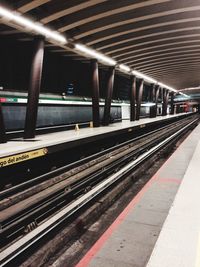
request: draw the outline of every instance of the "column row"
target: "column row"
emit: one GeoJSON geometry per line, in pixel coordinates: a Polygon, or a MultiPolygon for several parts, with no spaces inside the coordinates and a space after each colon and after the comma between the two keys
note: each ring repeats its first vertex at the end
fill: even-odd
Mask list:
{"type": "MultiPolygon", "coordinates": [[[[34,41],[35,46],[34,47],[31,69],[30,79],[28,91],[28,97],[26,113],[24,132],[24,138],[26,139],[35,138],[35,133],[37,118],[40,89],[42,75],[42,71],[44,54],[44,38],[40,37],[36,37],[34,41]]],[[[99,97],[99,74],[98,63],[96,59],[92,59],[91,62],[91,81],[92,105],[93,127],[100,127],[99,97]]],[[[140,115],[141,107],[144,85],[144,80],[140,79],[137,80],[136,76],[131,76],[130,99],[130,120],[132,121],[140,119],[140,115]]],[[[150,117],[156,117],[157,113],[157,109],[159,93],[162,97],[163,101],[162,106],[162,114],[163,116],[167,114],[167,110],[169,94],[169,91],[156,85],[152,85],[150,96],[150,101],[154,103],[150,109],[150,117]]],[[[108,77],[106,87],[106,93],[104,111],[103,120],[102,125],[109,125],[110,119],[110,114],[111,104],[113,92],[115,72],[115,67],[110,67],[108,71],[108,77]]],[[[0,143],[6,143],[6,134],[1,103],[0,104],[0,143]]],[[[171,95],[171,114],[175,113],[174,112],[174,94],[171,95]]]]}

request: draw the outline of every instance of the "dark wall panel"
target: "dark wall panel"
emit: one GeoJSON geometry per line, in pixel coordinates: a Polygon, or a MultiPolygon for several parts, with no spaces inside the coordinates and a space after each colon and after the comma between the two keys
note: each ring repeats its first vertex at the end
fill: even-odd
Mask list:
{"type": "MultiPolygon", "coordinates": [[[[67,125],[92,121],[92,107],[85,105],[80,106],[78,105],[72,105],[68,106],[64,105],[40,105],[39,108],[38,113],[37,126],[38,128],[43,127],[63,125],[67,125]]],[[[5,124],[6,130],[19,130],[24,128],[25,113],[26,109],[25,105],[21,104],[3,104],[3,113],[5,120],[5,124]]],[[[111,112],[111,121],[121,120],[121,107],[112,107],[111,112]]],[[[104,108],[100,106],[100,115],[101,121],[103,118],[103,112],[104,108]]]]}

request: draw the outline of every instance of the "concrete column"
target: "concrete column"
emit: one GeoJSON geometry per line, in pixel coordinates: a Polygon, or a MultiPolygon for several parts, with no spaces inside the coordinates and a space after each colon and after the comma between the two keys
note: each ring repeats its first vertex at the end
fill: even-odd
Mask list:
{"type": "Polygon", "coordinates": [[[140,118],[141,105],[143,92],[144,82],[144,80],[141,80],[140,83],[138,93],[137,100],[136,115],[136,120],[139,120],[140,118]]]}
{"type": "Polygon", "coordinates": [[[93,123],[93,127],[99,127],[100,125],[99,105],[99,78],[98,67],[98,63],[96,59],[92,59],[94,60],[91,60],[92,79],[92,107],[93,123]]]}
{"type": "Polygon", "coordinates": [[[135,108],[136,100],[136,78],[137,77],[133,76],[131,78],[131,83],[130,98],[130,121],[135,121],[136,117],[136,112],[135,108]]]}
{"type": "Polygon", "coordinates": [[[166,90],[167,89],[163,88],[162,93],[162,116],[165,116],[166,111],[165,113],[166,103],[166,90]]]}
{"type": "Polygon", "coordinates": [[[155,100],[156,86],[155,84],[152,84],[151,93],[150,101],[153,102],[155,100]]]}
{"type": "Polygon", "coordinates": [[[115,67],[110,67],[109,72],[108,82],[107,85],[106,90],[106,94],[104,110],[104,115],[103,124],[105,125],[109,125],[110,119],[110,113],[112,97],[113,92],[114,80],[115,71],[115,67]]]}
{"type": "Polygon", "coordinates": [[[160,90],[160,88],[157,84],[155,87],[155,106],[153,106],[153,109],[154,111],[152,116],[153,118],[157,116],[157,112],[158,98],[160,90]]]}
{"type": "MultiPolygon", "coordinates": [[[[153,102],[155,101],[156,87],[156,85],[154,84],[152,84],[151,92],[150,97],[150,101],[153,102]]],[[[154,117],[155,111],[155,105],[154,105],[150,107],[150,112],[149,117],[152,118],[154,117]]]]}
{"type": "Polygon", "coordinates": [[[34,138],[35,136],[35,132],[37,120],[39,95],[41,83],[42,73],[43,60],[44,52],[44,38],[42,37],[35,37],[34,42],[34,50],[31,68],[30,80],[28,94],[28,101],[27,105],[25,123],[24,138],[34,138]]]}
{"type": "Polygon", "coordinates": [[[166,116],[167,114],[167,108],[169,95],[169,91],[167,89],[163,88],[163,97],[162,112],[162,116],[166,116]]]}
{"type": "Polygon", "coordinates": [[[169,99],[169,90],[167,90],[166,95],[166,116],[167,114],[167,110],[169,99]]]}
{"type": "Polygon", "coordinates": [[[170,102],[171,106],[171,110],[170,114],[173,115],[174,115],[175,108],[174,103],[174,92],[172,92],[171,95],[171,104],[170,102]]]}

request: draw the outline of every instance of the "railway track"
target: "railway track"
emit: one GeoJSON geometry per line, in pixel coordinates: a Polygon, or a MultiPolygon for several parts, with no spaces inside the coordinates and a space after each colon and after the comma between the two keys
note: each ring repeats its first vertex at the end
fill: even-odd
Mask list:
{"type": "Polygon", "coordinates": [[[1,199],[0,206],[1,209],[0,220],[1,229],[0,234],[1,242],[0,265],[5,266],[11,263],[12,260],[23,254],[26,250],[36,243],[42,240],[45,236],[73,214],[87,204],[96,198],[110,187],[117,183],[127,175],[144,161],[175,138],[197,123],[198,118],[194,117],[190,117],[157,130],[121,144],[111,149],[108,149],[69,166],[62,168],[46,175],[51,178],[46,181],[44,176],[40,177],[11,189],[5,191],[0,194],[1,199]]]}

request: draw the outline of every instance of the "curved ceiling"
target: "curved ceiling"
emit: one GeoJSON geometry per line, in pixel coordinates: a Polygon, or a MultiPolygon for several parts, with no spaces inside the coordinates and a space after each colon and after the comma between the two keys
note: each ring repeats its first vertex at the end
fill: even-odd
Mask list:
{"type": "MultiPolygon", "coordinates": [[[[28,0],[10,0],[8,1],[0,1],[0,4],[23,13],[27,16],[65,34],[68,38],[87,45],[115,59],[120,63],[126,64],[152,77],[177,89],[188,87],[200,86],[200,73],[199,69],[200,59],[200,0],[111,0],[36,0],[32,1],[28,0]]],[[[7,26],[1,25],[0,30],[0,34],[12,35],[15,34],[16,38],[20,37],[18,30],[12,30],[7,26]]],[[[62,53],[62,49],[51,47],[55,52],[62,53]]],[[[70,51],[62,55],[73,56],[70,51]]]]}

